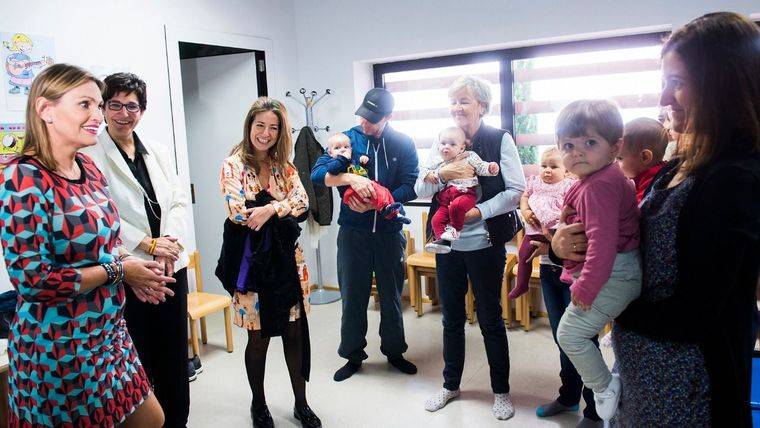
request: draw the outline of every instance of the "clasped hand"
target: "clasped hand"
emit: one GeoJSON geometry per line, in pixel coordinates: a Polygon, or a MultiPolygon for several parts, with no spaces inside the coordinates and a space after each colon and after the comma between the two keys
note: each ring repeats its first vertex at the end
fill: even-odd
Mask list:
{"type": "Polygon", "coordinates": [[[273,204],[268,204],[261,207],[255,207],[246,209],[243,214],[246,216],[246,226],[255,231],[259,231],[268,220],[275,214],[275,210],[273,204]]]}
{"type": "Polygon", "coordinates": [[[156,245],[153,251],[152,255],[158,258],[160,257],[174,261],[178,260],[181,249],[177,238],[169,236],[160,237],[156,238],[155,237],[156,245]]]}
{"type": "Polygon", "coordinates": [[[140,301],[155,304],[166,301],[166,296],[173,296],[176,294],[165,285],[176,282],[176,280],[170,276],[164,275],[164,266],[158,262],[139,259],[135,257],[131,257],[126,259],[122,262],[124,270],[124,282],[129,285],[137,297],[140,301]]]}

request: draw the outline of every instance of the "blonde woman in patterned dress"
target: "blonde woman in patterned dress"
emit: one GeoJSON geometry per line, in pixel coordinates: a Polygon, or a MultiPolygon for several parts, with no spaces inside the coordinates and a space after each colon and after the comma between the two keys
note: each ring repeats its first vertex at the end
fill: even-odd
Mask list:
{"type": "MultiPolygon", "coordinates": [[[[308,198],[294,166],[288,161],[292,148],[292,140],[286,110],[280,102],[262,96],[254,102],[245,118],[243,140],[232,149],[231,155],[223,162],[220,181],[229,220],[258,232],[273,215],[283,218],[289,215],[297,217],[305,212],[308,206],[308,198]],[[262,207],[246,208],[246,201],[254,200],[263,191],[267,191],[274,200],[262,207]]],[[[235,290],[233,297],[233,304],[235,311],[235,323],[248,331],[248,342],[245,353],[246,370],[253,395],[251,413],[255,427],[273,427],[273,421],[266,404],[263,387],[266,355],[270,337],[262,336],[260,315],[261,303],[257,292],[242,292],[235,290]]],[[[284,351],[295,399],[294,415],[304,427],[321,427],[321,422],[308,406],[305,395],[305,379],[302,373],[304,342],[308,343],[308,329],[301,328],[308,310],[309,281],[307,269],[301,248],[295,245],[295,259],[304,303],[293,306],[290,310],[289,322],[282,333],[284,351]]]]}
{"type": "Polygon", "coordinates": [[[104,177],[89,157],[77,151],[97,143],[97,130],[103,119],[102,83],[89,72],[70,64],[55,64],[42,71],[32,83],[26,110],[26,152],[7,166],[0,177],[0,239],[10,280],[19,296],[9,335],[9,392],[0,400],[9,400],[8,426],[15,428],[50,427],[160,427],[164,425],[164,414],[139,359],[123,317],[126,286],[142,301],[156,304],[175,294],[166,284],[176,282],[173,278],[161,275],[161,266],[155,261],[120,257],[122,223],[104,177]]]}

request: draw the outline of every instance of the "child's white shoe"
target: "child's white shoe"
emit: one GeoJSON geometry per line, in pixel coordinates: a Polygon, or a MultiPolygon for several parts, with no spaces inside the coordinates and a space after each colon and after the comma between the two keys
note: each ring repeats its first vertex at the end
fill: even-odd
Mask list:
{"type": "Polygon", "coordinates": [[[450,242],[442,239],[440,239],[433,242],[427,243],[425,247],[425,251],[435,254],[447,254],[451,252],[451,247],[450,242]]]}
{"type": "Polygon", "coordinates": [[[444,232],[441,235],[441,239],[451,241],[455,241],[459,239],[459,233],[455,228],[450,225],[447,225],[444,232]]]}
{"type": "Polygon", "coordinates": [[[610,332],[605,335],[604,335],[600,341],[600,344],[605,347],[612,347],[612,332],[610,332]]]}
{"type": "Polygon", "coordinates": [[[500,393],[498,394],[494,394],[494,403],[492,408],[492,412],[496,419],[501,420],[505,420],[509,419],[514,416],[515,411],[514,406],[508,393],[500,393]]]}
{"type": "Polygon", "coordinates": [[[442,389],[426,401],[425,405],[425,409],[430,412],[434,412],[442,408],[451,400],[459,396],[460,394],[460,390],[451,391],[445,388],[440,388],[442,389]]]}
{"type": "Polygon", "coordinates": [[[610,382],[606,389],[600,393],[594,392],[594,399],[598,416],[605,422],[605,426],[610,421],[617,411],[622,387],[619,375],[613,374],[610,382]]]}

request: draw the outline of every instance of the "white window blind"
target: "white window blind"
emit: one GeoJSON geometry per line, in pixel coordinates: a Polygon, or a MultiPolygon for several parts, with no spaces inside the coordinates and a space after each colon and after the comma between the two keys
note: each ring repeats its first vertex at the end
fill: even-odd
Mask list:
{"type": "MultiPolygon", "coordinates": [[[[611,99],[617,103],[625,123],[637,117],[649,117],[657,119],[659,112],[659,95],[661,88],[659,65],[660,44],[655,44],[644,47],[598,51],[531,58],[512,61],[514,118],[515,138],[524,165],[537,165],[542,151],[555,144],[554,128],[557,117],[561,109],[572,101],[579,99],[600,98],[611,99]]],[[[526,174],[534,173],[530,168],[526,168],[526,174]]]]}
{"type": "Polygon", "coordinates": [[[494,127],[501,127],[500,111],[501,113],[500,85],[499,80],[500,62],[484,62],[480,63],[405,71],[383,73],[384,86],[393,94],[395,101],[394,113],[390,123],[393,128],[410,136],[414,139],[421,160],[427,159],[427,152],[437,138],[440,131],[454,124],[449,112],[448,89],[455,79],[463,75],[471,75],[483,78],[491,83],[492,99],[491,111],[483,120],[494,127]]]}

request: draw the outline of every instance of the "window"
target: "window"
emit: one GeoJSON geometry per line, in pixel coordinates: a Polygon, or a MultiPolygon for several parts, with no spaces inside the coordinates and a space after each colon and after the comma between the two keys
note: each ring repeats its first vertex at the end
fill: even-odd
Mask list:
{"type": "Polygon", "coordinates": [[[624,122],[640,117],[659,118],[659,95],[661,84],[659,65],[660,44],[650,46],[528,58],[511,61],[513,81],[512,100],[514,111],[514,135],[526,174],[538,174],[537,164],[544,149],[555,145],[554,129],[557,117],[561,109],[574,100],[585,98],[606,98],[614,100],[620,109],[624,122]]]}
{"type": "Polygon", "coordinates": [[[394,94],[395,104],[392,125],[395,129],[412,137],[417,147],[420,160],[428,159],[428,152],[442,129],[452,125],[449,109],[448,89],[455,79],[463,75],[473,75],[483,78],[491,83],[494,94],[490,113],[483,120],[491,126],[501,127],[499,71],[501,63],[497,61],[386,73],[383,77],[385,88],[394,94]]]}
{"type": "Polygon", "coordinates": [[[643,116],[658,118],[660,86],[659,52],[664,33],[649,34],[528,47],[374,65],[375,86],[387,88],[395,96],[396,106],[391,124],[394,128],[411,136],[415,141],[421,162],[428,159],[429,150],[440,130],[454,124],[449,115],[447,89],[457,77],[468,74],[479,76],[491,82],[493,100],[491,112],[484,120],[488,124],[509,130],[515,138],[526,175],[536,174],[540,154],[545,148],[554,144],[554,123],[560,110],[571,101],[583,98],[611,98],[620,106],[624,121],[643,116]]]}

